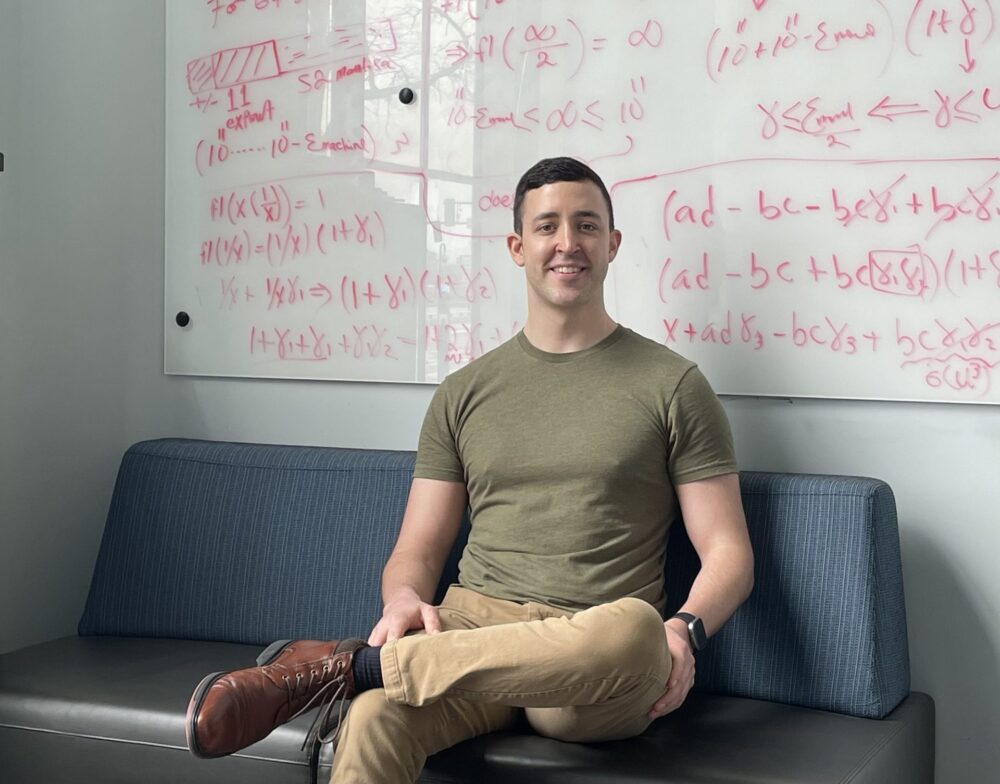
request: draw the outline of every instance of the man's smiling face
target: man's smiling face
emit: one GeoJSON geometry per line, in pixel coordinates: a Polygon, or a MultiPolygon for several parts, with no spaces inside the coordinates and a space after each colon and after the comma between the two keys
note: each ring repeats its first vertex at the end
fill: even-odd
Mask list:
{"type": "Polygon", "coordinates": [[[552,182],[526,192],[521,211],[522,233],[507,235],[508,248],[515,263],[525,269],[528,285],[529,304],[537,307],[565,309],[583,308],[594,304],[603,311],[603,285],[610,262],[615,258],[621,237],[620,232],[610,229],[608,210],[600,189],[588,180],[552,182]]]}

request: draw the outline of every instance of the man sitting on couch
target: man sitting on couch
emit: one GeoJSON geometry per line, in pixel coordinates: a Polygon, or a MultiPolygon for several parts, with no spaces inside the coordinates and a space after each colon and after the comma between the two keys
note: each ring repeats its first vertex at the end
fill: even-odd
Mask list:
{"type": "Polygon", "coordinates": [[[528,318],[519,335],[444,379],[432,400],[421,431],[414,478],[397,543],[382,573],[384,612],[367,640],[279,642],[263,653],[258,667],[207,676],[192,695],[187,717],[188,747],[202,757],[227,755],[258,741],[279,725],[314,705],[322,706],[309,739],[337,739],[332,782],[415,782],[427,756],[469,738],[510,726],[522,712],[537,733],[564,740],[595,741],[632,737],[683,702],[694,681],[694,653],[729,617],[751,591],[753,561],[740,498],[731,434],[722,406],[694,363],[614,322],[605,309],[603,283],[621,242],[606,186],[588,166],[568,158],[543,159],[523,175],[515,192],[514,231],[506,238],[510,255],[527,277],[528,318]],[[702,565],[681,611],[664,622],[663,560],[667,534],[679,511],[702,565]],[[460,577],[438,608],[429,604],[468,505],[472,530],[460,564],[460,577]],[[351,710],[340,722],[331,715],[348,698],[351,710]]]}

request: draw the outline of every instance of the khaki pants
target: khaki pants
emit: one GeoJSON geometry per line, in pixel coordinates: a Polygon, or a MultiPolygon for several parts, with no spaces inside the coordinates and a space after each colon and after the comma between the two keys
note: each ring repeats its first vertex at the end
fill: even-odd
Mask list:
{"type": "Polygon", "coordinates": [[[494,599],[463,588],[451,587],[440,607],[442,633],[432,635],[418,634],[385,644],[380,654],[385,688],[362,692],[353,701],[339,736],[331,777],[332,784],[411,784],[418,776],[428,756],[466,739],[512,726],[522,709],[532,728],[547,737],[580,742],[619,739],[639,735],[649,724],[648,711],[665,690],[671,664],[661,617],[650,604],[630,597],[574,614],[544,605],[494,599]]]}

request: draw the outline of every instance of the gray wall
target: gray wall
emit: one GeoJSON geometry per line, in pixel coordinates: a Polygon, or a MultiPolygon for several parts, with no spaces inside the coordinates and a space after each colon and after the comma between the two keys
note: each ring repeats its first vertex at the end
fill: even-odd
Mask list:
{"type": "MultiPolygon", "coordinates": [[[[270,442],[412,448],[431,388],[419,386],[178,378],[162,376],[163,108],[163,3],[132,0],[0,0],[0,150],[8,154],[8,170],[0,176],[0,406],[0,576],[0,652],[72,632],[82,607],[120,452],[135,439],[168,435],[270,442]]],[[[745,468],[876,475],[891,482],[900,513],[914,687],[932,693],[938,705],[938,781],[948,784],[991,780],[1000,766],[1000,671],[1000,571],[993,565],[1000,550],[1000,409],[988,407],[830,401],[726,400],[745,468]]]]}
{"type": "MultiPolygon", "coordinates": [[[[106,123],[120,108],[102,109],[122,81],[120,56],[140,59],[144,53],[132,42],[108,58],[94,57],[85,33],[96,23],[87,14],[68,12],[69,4],[40,4],[4,2],[0,10],[0,84],[5,92],[0,107],[0,138],[8,170],[0,176],[2,267],[0,271],[0,318],[2,322],[0,484],[3,545],[0,549],[0,570],[4,583],[0,648],[72,630],[86,587],[110,487],[108,472],[125,437],[121,408],[131,371],[122,350],[121,314],[116,314],[130,270],[125,258],[135,256],[144,238],[114,228],[131,220],[127,207],[136,190],[156,191],[157,166],[146,160],[144,170],[121,179],[122,194],[108,187],[117,169],[115,146],[121,134],[106,123]],[[105,95],[99,98],[92,86],[104,82],[105,95]]],[[[138,148],[123,154],[144,158],[138,148]]],[[[147,250],[146,263],[156,263],[147,250]]]]}

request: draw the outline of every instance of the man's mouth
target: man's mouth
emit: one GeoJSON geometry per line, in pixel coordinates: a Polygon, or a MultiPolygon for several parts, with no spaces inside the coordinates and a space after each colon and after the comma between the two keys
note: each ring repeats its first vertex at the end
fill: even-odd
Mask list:
{"type": "Polygon", "coordinates": [[[549,270],[561,275],[572,275],[581,272],[586,268],[576,265],[553,265],[549,270]]]}

